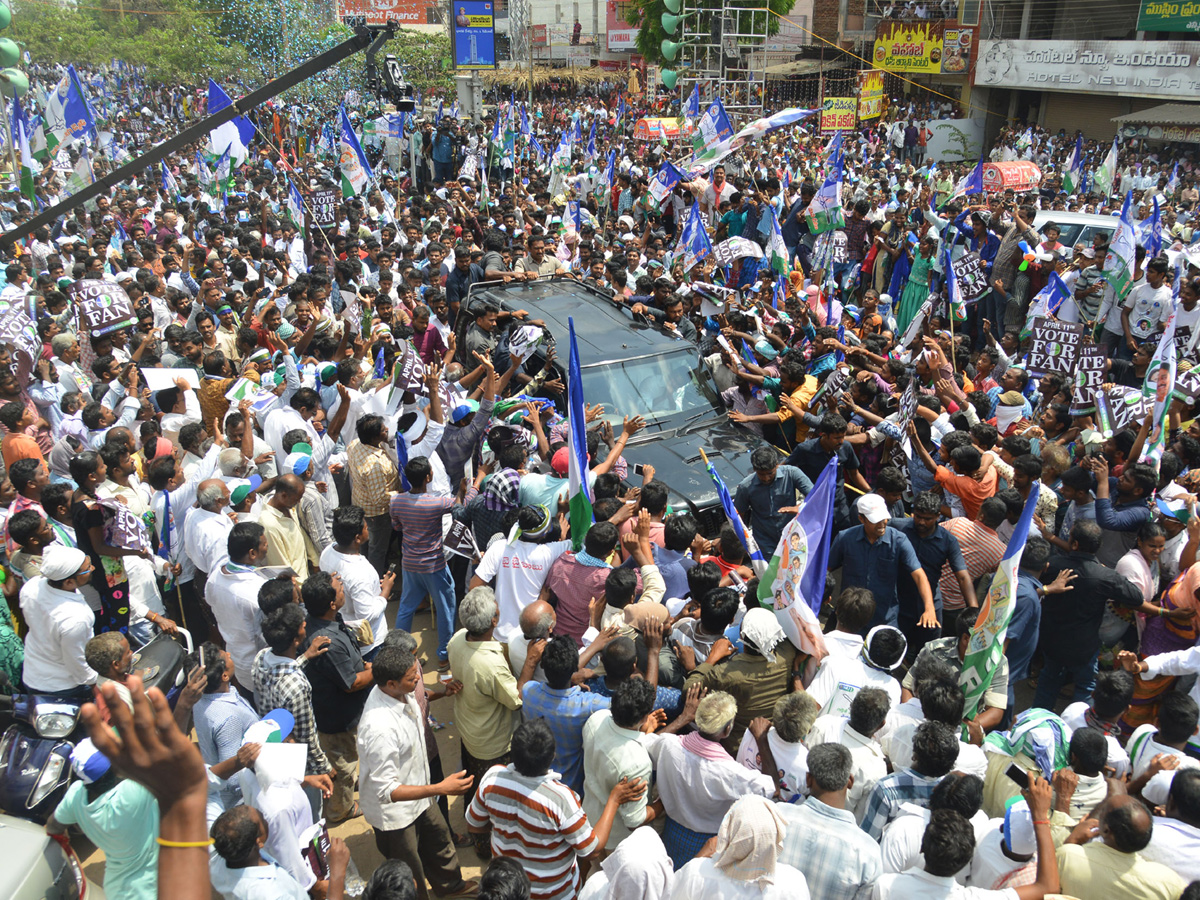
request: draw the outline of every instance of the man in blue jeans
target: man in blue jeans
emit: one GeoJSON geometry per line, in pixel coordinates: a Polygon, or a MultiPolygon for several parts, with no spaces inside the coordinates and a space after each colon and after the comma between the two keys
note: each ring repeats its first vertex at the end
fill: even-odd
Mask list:
{"type": "Polygon", "coordinates": [[[1062,570],[1072,570],[1077,576],[1066,591],[1051,594],[1041,587],[1042,603],[1040,638],[1043,649],[1044,661],[1032,706],[1054,711],[1060,689],[1067,680],[1074,681],[1073,701],[1087,700],[1095,687],[1096,665],[1100,647],[1099,628],[1109,601],[1119,608],[1136,609],[1142,606],[1143,600],[1139,589],[1113,569],[1101,564],[1095,556],[1101,542],[1101,528],[1095,521],[1079,521],[1071,529],[1068,552],[1053,556],[1041,580],[1043,586],[1052,583],[1062,570]]]}
{"type": "Polygon", "coordinates": [[[402,589],[395,627],[411,632],[415,611],[426,595],[430,597],[437,618],[439,669],[448,669],[447,643],[454,630],[456,607],[452,577],[447,566],[443,550],[442,521],[445,514],[450,512],[454,504],[453,498],[430,495],[427,489],[434,473],[427,457],[414,457],[405,466],[404,473],[411,487],[408,493],[397,494],[390,502],[389,510],[393,526],[402,532],[402,589]]]}

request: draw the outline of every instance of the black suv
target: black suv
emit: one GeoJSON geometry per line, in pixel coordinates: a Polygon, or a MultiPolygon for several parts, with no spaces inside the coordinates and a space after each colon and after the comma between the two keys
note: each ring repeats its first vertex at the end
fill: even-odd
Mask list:
{"type": "MultiPolygon", "coordinates": [[[[655,468],[655,479],[669,487],[673,510],[688,509],[697,517],[703,535],[714,538],[726,517],[699,453],[702,447],[732,494],[752,469],[749,455],[763,440],[731,424],[710,374],[695,345],[666,332],[614,302],[598,290],[567,275],[526,282],[474,284],[457,322],[458,346],[464,348],[466,332],[474,321],[468,310],[484,303],[509,311],[526,310],[531,318],[543,320],[555,353],[553,366],[565,385],[569,342],[568,319],[573,317],[582,373],[585,404],[603,404],[606,418],[618,434],[625,415],[643,415],[647,426],[632,438],[623,455],[630,465],[629,480],[636,483],[633,466],[647,463],[655,468]]],[[[535,372],[545,360],[546,342],[536,348],[535,372]]]]}

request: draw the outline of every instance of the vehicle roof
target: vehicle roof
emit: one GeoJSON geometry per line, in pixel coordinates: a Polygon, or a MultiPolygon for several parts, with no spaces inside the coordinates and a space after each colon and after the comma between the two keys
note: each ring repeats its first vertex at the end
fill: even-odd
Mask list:
{"type": "Polygon", "coordinates": [[[1116,229],[1119,219],[1115,216],[1051,210],[1039,210],[1033,224],[1035,228],[1039,228],[1049,222],[1053,222],[1061,224],[1079,224],[1106,227],[1112,230],[1116,229]]]}
{"type": "Polygon", "coordinates": [[[598,291],[567,276],[559,276],[532,281],[490,285],[472,290],[469,298],[472,306],[484,300],[511,310],[524,309],[534,318],[541,319],[557,341],[565,342],[557,352],[558,361],[565,367],[567,360],[568,318],[573,318],[581,368],[611,361],[659,354],[688,347],[686,343],[664,333],[656,327],[642,323],[601,295],[598,291]]]}

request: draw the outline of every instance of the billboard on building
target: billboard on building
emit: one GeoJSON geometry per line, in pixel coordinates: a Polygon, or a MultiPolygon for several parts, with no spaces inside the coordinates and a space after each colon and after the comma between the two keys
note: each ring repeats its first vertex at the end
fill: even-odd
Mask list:
{"type": "Polygon", "coordinates": [[[1138,31],[1200,32],[1200,2],[1161,2],[1161,0],[1141,0],[1137,25],[1138,31]]]}
{"type": "Polygon", "coordinates": [[[383,26],[391,19],[401,24],[428,24],[427,0],[338,0],[337,6],[339,19],[344,21],[348,18],[360,20],[362,24],[370,26],[383,26]]]}
{"type": "Polygon", "coordinates": [[[624,16],[629,4],[615,0],[606,0],[606,15],[607,49],[611,51],[623,51],[636,49],[635,42],[638,30],[628,23],[624,16]]]}
{"type": "Polygon", "coordinates": [[[858,119],[865,120],[879,117],[884,109],[884,72],[880,70],[869,70],[858,73],[858,119]]]}
{"type": "Polygon", "coordinates": [[[983,86],[1120,95],[1157,96],[1183,98],[1200,93],[1200,43],[1184,42],[1003,40],[980,42],[979,60],[975,70],[975,83],[983,86]]]}
{"type": "Polygon", "coordinates": [[[914,20],[910,21],[885,21],[878,26],[874,50],[873,61],[876,66],[884,70],[904,73],[937,74],[942,72],[943,41],[945,20],[914,20]]]}
{"type": "Polygon", "coordinates": [[[475,70],[496,68],[494,26],[494,3],[490,0],[454,0],[451,7],[454,17],[454,58],[456,70],[475,70]]]}

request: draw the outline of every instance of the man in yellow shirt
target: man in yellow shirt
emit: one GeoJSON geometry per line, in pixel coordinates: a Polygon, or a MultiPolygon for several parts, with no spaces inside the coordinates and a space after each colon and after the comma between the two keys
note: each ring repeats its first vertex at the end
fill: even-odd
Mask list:
{"type": "Polygon", "coordinates": [[[740,423],[756,422],[766,425],[777,424],[787,435],[786,424],[789,420],[794,420],[794,441],[799,442],[807,438],[809,426],[804,417],[809,409],[809,405],[819,389],[819,381],[813,376],[807,375],[803,364],[795,360],[785,360],[779,367],[779,379],[739,371],[738,375],[746,380],[759,383],[765,388],[778,396],[778,411],[757,415],[749,415],[735,410],[728,413],[731,420],[740,423]]]}
{"type": "Polygon", "coordinates": [[[318,553],[298,519],[296,509],[304,496],[304,484],[296,475],[282,475],[277,481],[274,495],[264,507],[259,519],[267,538],[267,565],[272,566],[288,566],[295,572],[297,583],[303,583],[308,577],[310,563],[315,570],[319,564],[318,553]]]}

